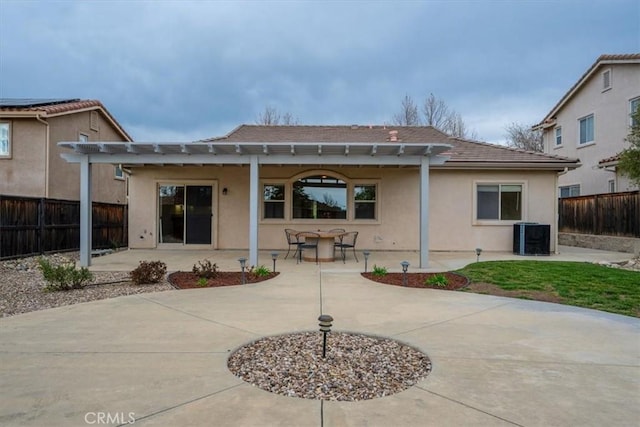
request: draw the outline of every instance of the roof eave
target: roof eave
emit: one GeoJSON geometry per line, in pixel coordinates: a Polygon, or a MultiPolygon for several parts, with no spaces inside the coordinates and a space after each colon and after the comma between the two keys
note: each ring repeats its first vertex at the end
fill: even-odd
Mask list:
{"type": "Polygon", "coordinates": [[[563,171],[568,168],[569,170],[575,169],[581,166],[579,162],[572,161],[566,162],[493,162],[471,161],[463,161],[449,160],[442,165],[432,166],[435,169],[459,169],[476,170],[480,169],[491,170],[545,170],[563,171]]]}

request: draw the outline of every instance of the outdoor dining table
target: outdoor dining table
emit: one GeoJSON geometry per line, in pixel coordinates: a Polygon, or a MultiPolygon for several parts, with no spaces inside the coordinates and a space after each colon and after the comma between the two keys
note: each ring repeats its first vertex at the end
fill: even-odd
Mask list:
{"type": "MultiPolygon", "coordinates": [[[[318,230],[316,231],[309,231],[310,235],[304,234],[308,232],[301,231],[300,235],[305,236],[305,240],[310,243],[318,241],[318,262],[332,262],[335,260],[334,253],[334,248],[335,238],[346,234],[345,232],[325,231],[318,230]]],[[[315,262],[315,251],[311,250],[303,251],[303,259],[306,261],[315,262]]]]}

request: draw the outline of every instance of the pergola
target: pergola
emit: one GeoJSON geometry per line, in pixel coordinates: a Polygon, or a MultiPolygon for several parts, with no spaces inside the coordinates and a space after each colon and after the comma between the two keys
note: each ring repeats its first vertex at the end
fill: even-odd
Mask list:
{"type": "Polygon", "coordinates": [[[442,164],[449,158],[441,153],[453,148],[447,143],[357,142],[312,142],[271,142],[261,143],[255,142],[233,143],[223,142],[165,143],[79,142],[61,142],[57,144],[74,152],[61,154],[67,162],[80,164],[80,265],[87,266],[91,265],[92,229],[91,207],[92,201],[91,188],[92,164],[153,165],[250,165],[249,265],[258,265],[258,237],[260,197],[259,184],[259,169],[261,165],[328,165],[420,167],[420,268],[426,268],[428,264],[429,235],[428,228],[429,196],[429,166],[442,164]]]}

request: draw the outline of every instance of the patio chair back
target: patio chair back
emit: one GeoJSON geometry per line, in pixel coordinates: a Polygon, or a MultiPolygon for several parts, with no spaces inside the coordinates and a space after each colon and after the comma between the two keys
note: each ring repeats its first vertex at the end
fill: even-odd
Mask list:
{"type": "Polygon", "coordinates": [[[295,235],[297,241],[298,253],[298,262],[302,262],[302,251],[305,249],[315,249],[315,257],[316,265],[318,262],[318,244],[320,240],[320,234],[313,232],[300,232],[295,235]]]}
{"type": "Polygon", "coordinates": [[[350,231],[341,236],[340,243],[337,243],[335,247],[340,248],[343,260],[343,264],[346,259],[346,250],[351,249],[353,250],[354,257],[358,263],[359,261],[356,254],[355,248],[356,248],[357,239],[359,232],[355,231],[350,231]]]}
{"type": "Polygon", "coordinates": [[[296,251],[294,253],[294,258],[298,249],[299,242],[297,236],[299,232],[293,229],[286,228],[285,230],[284,230],[288,246],[288,250],[285,258],[286,260],[290,252],[291,247],[294,246],[296,247],[296,251]]]}

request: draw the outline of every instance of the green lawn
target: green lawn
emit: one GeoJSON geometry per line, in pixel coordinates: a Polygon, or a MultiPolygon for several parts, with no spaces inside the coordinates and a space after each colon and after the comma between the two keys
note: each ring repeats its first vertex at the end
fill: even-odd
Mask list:
{"type": "Polygon", "coordinates": [[[471,264],[457,272],[467,276],[472,282],[493,284],[505,290],[548,292],[560,297],[565,304],[611,312],[631,316],[640,317],[640,273],[587,263],[576,262],[516,261],[491,261],[471,264]]]}

